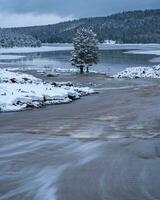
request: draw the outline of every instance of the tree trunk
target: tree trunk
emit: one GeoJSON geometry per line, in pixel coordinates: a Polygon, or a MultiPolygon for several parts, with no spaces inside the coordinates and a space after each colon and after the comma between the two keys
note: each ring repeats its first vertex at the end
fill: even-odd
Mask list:
{"type": "Polygon", "coordinates": [[[89,67],[87,67],[86,70],[87,73],[89,73],[89,67]]]}
{"type": "Polygon", "coordinates": [[[80,73],[83,74],[84,73],[83,66],[81,66],[80,69],[80,73]]]}

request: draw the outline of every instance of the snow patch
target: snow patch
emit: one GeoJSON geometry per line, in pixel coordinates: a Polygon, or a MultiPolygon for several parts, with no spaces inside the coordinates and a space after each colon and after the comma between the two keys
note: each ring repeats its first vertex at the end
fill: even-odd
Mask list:
{"type": "Polygon", "coordinates": [[[112,40],[105,40],[103,44],[116,44],[116,41],[112,40]]]}
{"type": "Polygon", "coordinates": [[[46,83],[39,79],[27,74],[11,72],[4,69],[0,69],[0,111],[4,112],[5,111],[15,111],[24,110],[28,108],[37,107],[37,108],[46,105],[55,104],[68,103],[81,97],[87,95],[92,94],[95,92],[93,90],[87,87],[75,87],[70,83],[71,84],[64,83],[60,84],[60,83],[56,85],[52,83],[46,83]]]}
{"type": "Polygon", "coordinates": [[[112,77],[117,78],[128,78],[132,79],[139,78],[160,78],[160,65],[156,65],[158,66],[148,67],[133,67],[127,68],[123,71],[122,71],[112,77]]]}
{"type": "Polygon", "coordinates": [[[0,68],[0,83],[8,82],[11,83],[38,83],[42,81],[39,79],[34,77],[34,76],[22,73],[9,71],[6,69],[4,69],[0,68]]]}

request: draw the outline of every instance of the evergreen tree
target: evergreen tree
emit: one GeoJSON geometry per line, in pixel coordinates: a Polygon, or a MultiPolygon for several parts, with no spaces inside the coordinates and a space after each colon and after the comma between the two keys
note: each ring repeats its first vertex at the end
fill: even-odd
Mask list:
{"type": "Polygon", "coordinates": [[[90,29],[83,28],[79,30],[78,30],[76,35],[74,39],[73,40],[74,50],[72,53],[72,60],[71,58],[72,65],[77,67],[80,68],[80,72],[82,73],[84,72],[84,68],[86,68],[88,73],[88,68],[94,64],[97,64],[98,60],[98,47],[96,38],[96,34],[90,29]]]}

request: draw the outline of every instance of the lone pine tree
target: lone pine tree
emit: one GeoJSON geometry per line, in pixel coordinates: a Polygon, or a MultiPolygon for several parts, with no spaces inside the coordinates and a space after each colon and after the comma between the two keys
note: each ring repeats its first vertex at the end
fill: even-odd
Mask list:
{"type": "Polygon", "coordinates": [[[93,64],[97,64],[98,60],[98,43],[96,38],[96,34],[90,29],[83,28],[83,29],[78,30],[76,35],[74,39],[73,40],[74,49],[72,53],[72,57],[71,61],[73,66],[80,68],[80,73],[83,73],[85,67],[87,72],[89,71],[89,67],[93,65],[93,64]]]}

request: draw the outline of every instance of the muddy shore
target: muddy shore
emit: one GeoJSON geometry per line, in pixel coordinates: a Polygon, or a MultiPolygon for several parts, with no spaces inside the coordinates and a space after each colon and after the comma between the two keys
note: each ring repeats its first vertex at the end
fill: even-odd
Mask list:
{"type": "Polygon", "coordinates": [[[46,77],[36,73],[35,71],[27,72],[44,79],[46,81],[71,81],[76,85],[89,86],[95,89],[99,93],[90,96],[84,97],[81,99],[70,104],[48,106],[40,109],[35,109],[22,112],[4,113],[0,113],[0,133],[43,133],[57,135],[71,135],[77,137],[93,138],[97,137],[110,138],[133,137],[153,137],[159,135],[160,125],[159,126],[160,116],[160,109],[159,104],[160,100],[159,85],[159,80],[120,80],[110,79],[103,75],[92,74],[83,76],[78,74],[66,75],[61,75],[54,77],[46,77]]]}

